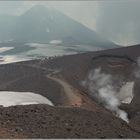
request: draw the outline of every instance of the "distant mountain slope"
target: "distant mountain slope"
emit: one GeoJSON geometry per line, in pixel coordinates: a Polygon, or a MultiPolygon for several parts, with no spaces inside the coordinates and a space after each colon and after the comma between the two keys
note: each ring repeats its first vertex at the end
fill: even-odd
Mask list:
{"type": "Polygon", "coordinates": [[[60,40],[65,44],[72,44],[77,45],[81,44],[92,45],[102,47],[116,47],[117,45],[101,37],[95,32],[76,21],[58,11],[53,9],[47,8],[44,6],[39,5],[34,7],[33,7],[22,15],[16,18],[12,17],[6,17],[3,21],[3,17],[0,21],[0,29],[4,30],[0,33],[0,37],[3,41],[3,39],[9,40],[7,39],[13,39],[17,41],[26,42],[31,42],[48,43],[52,41],[53,40],[60,40]],[[2,23],[5,21],[7,20],[6,25],[2,23]]]}

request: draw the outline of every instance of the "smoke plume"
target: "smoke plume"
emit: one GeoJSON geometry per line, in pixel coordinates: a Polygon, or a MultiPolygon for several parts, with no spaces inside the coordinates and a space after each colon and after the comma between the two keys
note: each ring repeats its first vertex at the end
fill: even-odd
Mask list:
{"type": "Polygon", "coordinates": [[[120,103],[121,105],[121,100],[119,98],[119,93],[118,93],[113,85],[113,79],[112,75],[101,72],[101,68],[96,68],[98,69],[92,70],[90,71],[87,78],[83,81],[82,80],[82,85],[86,88],[87,88],[90,95],[97,99],[99,103],[100,103],[106,108],[113,112],[116,116],[122,119],[128,123],[129,121],[126,112],[120,109],[119,110],[120,103]]]}

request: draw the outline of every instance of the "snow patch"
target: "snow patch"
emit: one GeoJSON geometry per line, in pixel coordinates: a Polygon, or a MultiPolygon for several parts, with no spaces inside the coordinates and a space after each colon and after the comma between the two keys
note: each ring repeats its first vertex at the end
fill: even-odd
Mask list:
{"type": "Polygon", "coordinates": [[[35,93],[29,92],[20,92],[4,91],[0,91],[0,105],[2,105],[4,107],[14,106],[18,105],[22,105],[37,104],[47,104],[51,106],[53,106],[53,103],[45,97],[44,97],[41,95],[35,93]]]}
{"type": "Polygon", "coordinates": [[[31,58],[27,58],[26,56],[26,58],[21,56],[13,55],[6,55],[4,56],[0,56],[0,64],[6,64],[18,62],[24,61],[31,60],[31,58]]]}
{"type": "Polygon", "coordinates": [[[62,40],[52,40],[51,39],[50,44],[61,44],[62,42],[62,40]]]}
{"type": "Polygon", "coordinates": [[[123,103],[130,104],[132,100],[134,95],[133,95],[134,81],[132,82],[126,82],[126,84],[122,86],[119,93],[118,92],[118,96],[121,102],[123,103]]]}
{"type": "Polygon", "coordinates": [[[46,47],[47,45],[48,44],[35,43],[26,43],[23,45],[26,45],[32,47],[46,47]]]}
{"type": "Polygon", "coordinates": [[[0,47],[0,53],[2,53],[9,50],[14,49],[14,47],[0,47]]]}

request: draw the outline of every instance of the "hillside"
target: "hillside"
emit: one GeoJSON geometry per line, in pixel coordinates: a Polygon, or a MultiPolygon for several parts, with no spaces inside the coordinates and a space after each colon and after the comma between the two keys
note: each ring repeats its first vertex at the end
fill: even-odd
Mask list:
{"type": "MultiPolygon", "coordinates": [[[[12,64],[2,65],[0,67],[0,91],[17,91],[32,92],[40,94],[52,101],[55,106],[51,107],[47,105],[38,105],[20,106],[4,108],[0,108],[1,112],[0,117],[1,129],[4,129],[4,132],[8,133],[7,138],[11,137],[11,131],[14,132],[12,138],[64,138],[140,138],[140,124],[139,115],[140,105],[139,100],[140,98],[139,93],[140,89],[139,70],[139,64],[138,62],[140,54],[140,49],[139,45],[133,46],[122,48],[113,49],[102,51],[92,52],[46,59],[21,62],[12,64]],[[112,86],[105,95],[109,95],[102,98],[96,98],[95,93],[99,92],[103,85],[106,89],[106,82],[108,87],[112,86]],[[128,123],[123,117],[115,113],[125,113],[128,115],[128,123]],[[115,101],[120,98],[119,104],[115,105],[113,104],[109,104],[112,99],[115,101]],[[126,96],[132,96],[132,101],[123,102],[126,96]],[[89,84],[94,84],[92,92],[88,89],[89,84]],[[81,83],[88,80],[87,86],[83,86],[81,83]],[[91,71],[96,72],[96,76],[89,75],[91,71]],[[109,105],[114,105],[113,108],[109,108],[109,105]],[[90,83],[90,77],[93,79],[92,83],[90,83]],[[101,68],[100,75],[99,73],[99,66],[101,68]],[[98,80],[96,78],[97,74],[99,74],[98,80]],[[111,95],[112,89],[115,91],[111,95]],[[107,96],[110,100],[105,100],[107,96]],[[102,75],[106,78],[102,79],[102,75]],[[97,81],[103,79],[98,83],[97,81]],[[127,87],[130,90],[126,90],[127,87]]],[[[1,138],[4,135],[0,135],[1,138]]]]}

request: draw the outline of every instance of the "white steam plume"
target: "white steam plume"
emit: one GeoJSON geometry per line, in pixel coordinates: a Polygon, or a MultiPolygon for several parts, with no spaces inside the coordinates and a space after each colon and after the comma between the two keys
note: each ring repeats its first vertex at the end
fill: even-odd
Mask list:
{"type": "Polygon", "coordinates": [[[99,103],[103,104],[103,106],[112,111],[118,117],[122,119],[128,123],[129,121],[126,112],[120,109],[119,110],[120,103],[121,105],[121,100],[119,98],[119,94],[115,89],[113,85],[113,81],[112,75],[103,73],[101,72],[101,68],[98,68],[94,70],[91,70],[86,80],[82,81],[82,85],[86,88],[87,88],[90,95],[91,95],[99,101],[99,103]]]}

